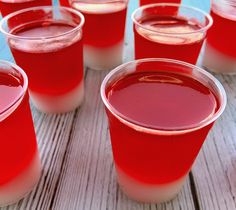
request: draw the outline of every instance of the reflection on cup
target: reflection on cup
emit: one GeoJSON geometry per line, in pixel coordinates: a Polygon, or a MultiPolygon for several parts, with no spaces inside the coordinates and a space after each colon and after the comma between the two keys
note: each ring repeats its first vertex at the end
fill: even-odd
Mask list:
{"type": "Polygon", "coordinates": [[[29,105],[28,88],[28,82],[26,74],[17,66],[5,61],[0,61],[0,140],[0,185],[0,206],[4,206],[16,202],[30,192],[38,181],[40,177],[41,166],[38,153],[35,133],[29,105]]]}
{"type": "Polygon", "coordinates": [[[206,13],[196,8],[186,6],[178,4],[168,3],[160,3],[158,4],[151,4],[141,7],[134,11],[132,17],[134,24],[135,48],[135,59],[158,57],[175,59],[185,61],[194,64],[196,63],[204,40],[208,29],[209,29],[212,24],[212,18],[206,13]]]}
{"type": "Polygon", "coordinates": [[[72,9],[64,7],[34,7],[17,12],[5,17],[1,23],[1,30],[6,36],[12,53],[17,64],[25,70],[29,78],[29,85],[30,95],[36,107],[43,112],[52,113],[61,113],[71,111],[80,105],[83,99],[84,92],[83,81],[83,56],[82,33],[82,27],[84,22],[84,18],[81,13],[72,9]],[[12,24],[9,27],[8,22],[12,20],[18,20],[12,24]]]}
{"type": "Polygon", "coordinates": [[[203,143],[208,133],[215,121],[222,113],[226,104],[226,97],[225,92],[221,84],[211,75],[205,71],[193,65],[179,61],[167,59],[143,59],[124,64],[109,73],[104,80],[101,87],[101,94],[106,110],[109,122],[111,140],[114,160],[118,177],[118,182],[125,193],[133,199],[144,202],[151,202],[158,203],[172,199],[180,190],[203,143]]]}

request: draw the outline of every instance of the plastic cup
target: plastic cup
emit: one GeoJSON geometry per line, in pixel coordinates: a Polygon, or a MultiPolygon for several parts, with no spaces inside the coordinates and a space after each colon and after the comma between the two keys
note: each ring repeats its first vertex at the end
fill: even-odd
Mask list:
{"type": "Polygon", "coordinates": [[[236,33],[235,29],[236,25],[236,2],[231,0],[213,0],[211,7],[211,15],[214,21],[213,25],[209,31],[206,42],[206,45],[203,57],[203,65],[208,69],[215,72],[229,74],[236,74],[236,39],[235,41],[236,33]]]}
{"type": "Polygon", "coordinates": [[[35,7],[18,11],[3,18],[0,24],[0,29],[6,37],[16,63],[25,70],[29,78],[29,90],[31,98],[35,106],[40,110],[47,113],[60,113],[72,111],[82,103],[84,94],[83,75],[83,55],[82,32],[82,27],[84,23],[84,16],[79,12],[70,8],[64,7],[35,7]]]}
{"type": "Polygon", "coordinates": [[[122,65],[111,71],[104,79],[101,86],[101,95],[105,108],[108,117],[113,154],[119,184],[122,190],[131,198],[142,202],[157,203],[167,201],[175,197],[182,187],[194,161],[216,119],[221,115],[225,108],[226,104],[226,94],[221,84],[211,74],[196,66],[181,61],[159,58],[161,59],[145,59],[133,61],[122,65]]]}
{"type": "Polygon", "coordinates": [[[92,69],[97,70],[105,70],[114,68],[122,63],[123,52],[124,38],[126,16],[128,0],[100,0],[102,1],[92,0],[88,1],[84,0],[71,0],[71,6],[75,9],[79,11],[84,15],[86,20],[84,27],[84,59],[85,65],[92,69]]]}
{"type": "Polygon", "coordinates": [[[181,4],[167,3],[159,3],[155,4],[151,4],[140,7],[133,12],[132,17],[134,25],[135,47],[135,59],[162,57],[180,60],[194,64],[196,63],[202,46],[203,40],[204,42],[208,30],[212,24],[212,19],[210,15],[199,9],[193,7],[185,6],[181,4]]]}
{"type": "Polygon", "coordinates": [[[38,153],[36,138],[29,104],[28,87],[28,80],[26,75],[22,69],[11,63],[4,61],[0,61],[0,123],[0,179],[0,206],[8,205],[18,201],[29,193],[37,183],[40,177],[41,166],[38,153]]]}

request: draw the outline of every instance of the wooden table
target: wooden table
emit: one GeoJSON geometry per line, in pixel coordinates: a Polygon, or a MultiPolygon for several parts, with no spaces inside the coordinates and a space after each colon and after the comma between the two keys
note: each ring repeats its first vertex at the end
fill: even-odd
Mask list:
{"type": "MultiPolygon", "coordinates": [[[[236,109],[236,76],[232,76],[214,75],[221,81],[225,88],[228,96],[228,102],[226,110],[222,116],[217,122],[209,135],[191,171],[187,181],[179,195],[172,201],[159,205],[138,203],[127,198],[121,191],[117,184],[109,136],[108,124],[99,92],[100,84],[107,72],[100,72],[86,69],[85,80],[86,95],[82,106],[73,112],[61,115],[49,115],[38,112],[31,104],[33,116],[43,168],[41,179],[34,191],[15,205],[3,209],[45,209],[114,210],[195,210],[232,210],[236,209],[236,109]]],[[[137,5],[137,1],[130,0],[129,11],[127,21],[125,61],[133,59],[133,45],[132,24],[130,18],[130,14],[137,5]]],[[[13,60],[9,50],[1,34],[0,39],[0,59],[13,60]]],[[[205,0],[190,0],[186,2],[209,11],[209,3],[205,0]]]]}

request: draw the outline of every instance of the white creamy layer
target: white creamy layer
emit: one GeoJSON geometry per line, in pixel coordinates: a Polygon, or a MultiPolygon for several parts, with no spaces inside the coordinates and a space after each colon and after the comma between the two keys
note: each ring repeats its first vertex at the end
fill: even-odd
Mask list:
{"type": "Polygon", "coordinates": [[[39,181],[41,172],[41,165],[38,153],[36,153],[34,158],[27,168],[20,174],[14,179],[7,183],[3,185],[0,185],[0,207],[12,204],[18,201],[27,195],[39,181]]]}
{"type": "Polygon", "coordinates": [[[162,184],[158,185],[154,184],[147,184],[139,181],[133,178],[128,175],[117,166],[116,165],[116,169],[118,178],[118,182],[121,188],[127,196],[131,198],[140,202],[151,203],[159,203],[171,200],[172,199],[176,196],[181,189],[186,179],[187,175],[184,176],[178,180],[174,182],[167,184],[162,184]]]}
{"type": "Polygon", "coordinates": [[[211,46],[210,44],[206,43],[205,50],[203,56],[202,65],[208,69],[214,72],[220,73],[231,74],[236,74],[236,58],[231,57],[224,54],[211,46]]]}
{"type": "Polygon", "coordinates": [[[30,90],[29,92],[30,94],[31,99],[36,108],[41,111],[47,113],[62,113],[71,111],[75,109],[82,103],[84,95],[84,86],[83,81],[82,81],[75,88],[65,94],[61,95],[56,95],[54,96],[37,93],[30,90]]]}
{"type": "Polygon", "coordinates": [[[99,48],[100,47],[95,47],[88,45],[84,45],[84,62],[86,66],[92,69],[99,70],[108,70],[112,69],[116,67],[122,63],[123,51],[123,42],[124,41],[118,43],[118,44],[107,47],[103,47],[99,48]]]}

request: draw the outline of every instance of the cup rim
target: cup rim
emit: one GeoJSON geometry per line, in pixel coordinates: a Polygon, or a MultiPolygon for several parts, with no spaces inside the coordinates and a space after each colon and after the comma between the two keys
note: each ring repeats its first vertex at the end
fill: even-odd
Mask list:
{"type": "Polygon", "coordinates": [[[226,93],[222,85],[215,77],[205,70],[197,66],[181,61],[172,59],[164,58],[146,58],[144,59],[134,60],[123,64],[117,67],[108,73],[102,82],[100,90],[100,94],[103,102],[107,109],[119,120],[123,123],[132,128],[136,130],[151,134],[172,135],[181,134],[191,132],[199,129],[208,125],[216,120],[223,112],[226,106],[227,100],[226,93]],[[156,128],[150,128],[130,121],[122,114],[111,105],[108,100],[105,93],[106,85],[110,78],[114,75],[118,73],[123,71],[124,67],[134,64],[141,63],[145,62],[165,62],[171,64],[175,64],[180,65],[191,68],[198,71],[201,74],[205,76],[213,82],[216,86],[218,90],[220,97],[219,96],[220,102],[219,109],[210,117],[205,119],[202,121],[190,127],[182,127],[178,129],[164,130],[156,128]]]}
{"type": "Polygon", "coordinates": [[[206,31],[211,27],[213,23],[213,19],[210,14],[198,8],[182,4],[176,3],[153,3],[155,4],[150,4],[139,7],[132,12],[131,18],[134,24],[148,31],[159,34],[164,35],[170,35],[168,36],[175,35],[186,35],[193,34],[206,31]],[[209,21],[207,25],[205,26],[204,27],[192,32],[170,32],[161,32],[157,30],[153,29],[151,29],[148,27],[143,26],[142,24],[137,21],[135,17],[136,13],[140,11],[148,8],[157,7],[162,7],[165,6],[180,7],[195,11],[196,11],[204,15],[207,19],[209,21]]]}
{"type": "Polygon", "coordinates": [[[19,103],[24,96],[27,91],[28,85],[28,78],[26,74],[22,68],[21,68],[17,65],[11,62],[3,60],[0,59],[0,64],[2,64],[10,67],[15,71],[20,73],[20,74],[23,78],[23,85],[21,93],[16,98],[12,104],[1,112],[0,113],[0,121],[4,120],[8,115],[12,113],[10,110],[19,103]],[[7,112],[11,112],[6,114],[7,116],[3,115],[7,112]]]}
{"type": "Polygon", "coordinates": [[[0,32],[1,32],[6,36],[10,38],[25,40],[46,40],[64,36],[74,32],[82,28],[84,24],[85,20],[85,19],[82,13],[72,8],[61,6],[35,6],[37,7],[32,7],[23,9],[12,13],[4,17],[3,18],[0,22],[0,32]],[[4,27],[3,26],[4,23],[11,18],[17,15],[22,14],[29,11],[39,10],[43,10],[41,9],[51,9],[52,12],[55,9],[62,10],[60,9],[66,10],[80,17],[81,21],[76,27],[68,31],[62,33],[58,35],[42,37],[34,37],[20,36],[12,34],[9,32],[5,31],[4,27]]]}

